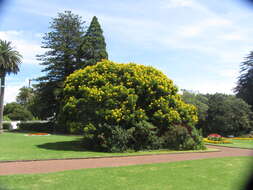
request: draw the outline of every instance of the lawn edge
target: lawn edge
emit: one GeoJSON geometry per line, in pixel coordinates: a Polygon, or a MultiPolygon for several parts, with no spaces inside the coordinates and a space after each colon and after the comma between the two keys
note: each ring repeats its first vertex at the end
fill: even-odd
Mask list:
{"type": "Polygon", "coordinates": [[[40,159],[22,160],[0,160],[0,164],[2,163],[19,162],[23,162],[40,161],[45,161],[62,160],[67,160],[84,159],[95,159],[110,158],[125,157],[129,157],[146,156],[162,155],[179,154],[196,153],[203,153],[216,152],[220,152],[221,150],[215,148],[211,148],[211,150],[203,150],[191,152],[192,151],[173,152],[169,153],[163,153],[145,154],[128,155],[124,155],[106,156],[100,156],[82,157],[64,158],[60,158],[44,159],[40,159]]]}
{"type": "Polygon", "coordinates": [[[209,145],[219,147],[224,147],[231,148],[244,149],[253,150],[253,148],[237,147],[230,146],[220,145],[208,143],[205,143],[205,145],[209,145]]]}

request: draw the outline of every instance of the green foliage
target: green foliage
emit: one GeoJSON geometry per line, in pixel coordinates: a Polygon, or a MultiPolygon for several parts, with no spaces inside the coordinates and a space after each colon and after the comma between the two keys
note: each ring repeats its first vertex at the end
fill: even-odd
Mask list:
{"type": "Polygon", "coordinates": [[[27,120],[33,120],[34,118],[31,112],[29,112],[26,108],[21,105],[17,103],[13,102],[14,103],[9,103],[5,105],[4,110],[4,115],[8,117],[9,119],[14,120],[26,121],[27,120]]]}
{"type": "Polygon", "coordinates": [[[241,99],[235,97],[235,96],[216,93],[216,94],[212,95],[208,95],[208,100],[209,98],[208,104],[209,108],[207,114],[208,114],[207,118],[205,122],[205,127],[203,130],[205,134],[212,133],[217,133],[223,136],[231,135],[238,136],[242,134],[246,134],[252,130],[253,122],[252,124],[253,114],[250,109],[250,106],[241,99]]]}
{"type": "MultiPolygon", "coordinates": [[[[151,140],[158,142],[160,140],[154,140],[154,136],[160,137],[166,132],[170,130],[173,125],[180,124],[190,126],[194,125],[197,121],[196,108],[191,105],[185,104],[177,93],[177,89],[171,80],[166,77],[163,73],[151,67],[131,63],[129,64],[119,64],[104,60],[95,65],[76,71],[67,78],[64,90],[64,103],[62,108],[60,117],[58,118],[59,122],[66,126],[68,130],[84,131],[85,139],[92,144],[108,151],[112,151],[112,146],[100,139],[108,140],[113,134],[119,134],[125,132],[131,136],[128,141],[127,148],[136,150],[149,148],[153,146],[151,140]],[[103,147],[106,143],[106,148],[103,147]]],[[[123,142],[128,137],[124,137],[121,142],[123,142]]],[[[120,137],[114,137],[119,139],[120,137]]]]}
{"type": "Polygon", "coordinates": [[[241,64],[240,76],[238,78],[237,85],[235,89],[236,95],[237,97],[241,98],[250,105],[251,105],[251,109],[253,110],[253,61],[252,63],[253,57],[253,52],[250,52],[249,56],[245,58],[247,59],[241,64]]]}
{"type": "Polygon", "coordinates": [[[3,121],[11,121],[11,119],[7,116],[3,116],[3,121]]]}
{"type": "Polygon", "coordinates": [[[51,122],[45,122],[36,121],[32,122],[21,122],[17,124],[19,128],[19,130],[23,131],[27,131],[42,132],[46,132],[50,133],[54,131],[54,124],[51,122]]]}
{"type": "Polygon", "coordinates": [[[83,42],[81,47],[82,49],[82,53],[81,60],[84,61],[84,65],[86,66],[91,65],[95,65],[95,64],[103,59],[108,59],[108,55],[106,49],[106,45],[105,40],[103,34],[103,32],[99,23],[96,16],[94,16],[86,33],[84,37],[83,38],[83,42]]]}

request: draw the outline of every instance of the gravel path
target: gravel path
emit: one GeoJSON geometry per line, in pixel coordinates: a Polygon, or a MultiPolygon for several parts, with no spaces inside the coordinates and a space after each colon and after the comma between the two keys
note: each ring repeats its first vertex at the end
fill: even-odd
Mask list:
{"type": "Polygon", "coordinates": [[[234,156],[253,156],[253,150],[247,149],[233,148],[213,146],[207,146],[210,148],[215,148],[221,150],[218,152],[212,152],[192,153],[170,154],[153,155],[137,156],[106,158],[93,158],[81,159],[49,160],[41,161],[7,162],[0,162],[0,175],[22,174],[43,173],[56,172],[68,170],[72,170],[89,168],[108,167],[112,167],[132,165],[157,163],[170,162],[188,160],[192,160],[208,158],[212,158],[234,156]]]}

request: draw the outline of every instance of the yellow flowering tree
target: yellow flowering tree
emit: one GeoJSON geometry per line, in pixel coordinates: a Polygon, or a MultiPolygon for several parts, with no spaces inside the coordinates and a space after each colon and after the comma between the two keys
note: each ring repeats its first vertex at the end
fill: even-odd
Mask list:
{"type": "Polygon", "coordinates": [[[132,63],[126,64],[119,64],[107,60],[103,60],[95,65],[76,71],[68,77],[65,82],[64,95],[64,100],[59,120],[61,123],[65,124],[70,132],[83,132],[85,137],[85,142],[96,149],[111,151],[122,151],[128,149],[138,149],[161,148],[162,143],[160,138],[173,127],[178,126],[185,126],[190,135],[192,130],[195,130],[193,126],[197,121],[196,110],[194,106],[187,104],[182,101],[177,89],[172,80],[168,79],[163,73],[152,67],[132,63]]]}

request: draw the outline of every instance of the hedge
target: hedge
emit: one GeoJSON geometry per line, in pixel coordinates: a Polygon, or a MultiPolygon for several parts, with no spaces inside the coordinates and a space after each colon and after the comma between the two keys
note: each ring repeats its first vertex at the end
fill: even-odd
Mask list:
{"type": "Polygon", "coordinates": [[[5,122],[7,123],[3,123],[3,129],[10,130],[12,126],[10,122],[5,122]]]}
{"type": "Polygon", "coordinates": [[[23,122],[16,124],[18,125],[18,129],[21,130],[27,131],[42,132],[54,132],[54,124],[51,122],[45,122],[36,121],[32,122],[23,122]]]}

